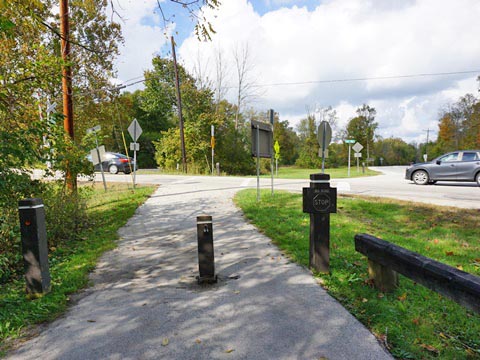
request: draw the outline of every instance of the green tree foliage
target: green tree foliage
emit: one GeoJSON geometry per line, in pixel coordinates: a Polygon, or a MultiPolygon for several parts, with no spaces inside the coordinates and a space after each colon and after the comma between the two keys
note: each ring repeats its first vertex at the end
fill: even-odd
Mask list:
{"type": "Polygon", "coordinates": [[[439,128],[437,142],[434,148],[435,154],[439,155],[445,152],[461,149],[476,149],[480,148],[480,102],[471,94],[467,94],[443,111],[439,120],[439,128]]]}
{"type": "MultiPolygon", "coordinates": [[[[222,171],[232,174],[243,174],[253,172],[253,164],[249,151],[248,138],[245,123],[242,118],[241,125],[237,131],[232,127],[234,119],[235,107],[225,101],[215,103],[213,91],[207,88],[199,88],[194,78],[186,72],[183,67],[179,65],[179,77],[182,100],[182,112],[184,120],[185,143],[188,166],[193,172],[209,173],[212,167],[211,160],[211,125],[215,127],[216,146],[215,151],[215,162],[220,162],[222,171]]],[[[169,170],[176,169],[177,163],[181,163],[180,136],[178,126],[179,122],[177,113],[173,64],[171,60],[158,57],[153,59],[153,70],[146,74],[147,81],[145,90],[136,94],[133,103],[136,107],[137,118],[145,132],[150,133],[150,143],[155,147],[154,158],[160,167],[169,170]]]]}
{"type": "MultiPolygon", "coordinates": [[[[313,114],[309,114],[306,119],[302,119],[297,127],[298,141],[298,157],[295,162],[295,165],[304,168],[321,168],[322,164],[322,159],[319,155],[320,150],[320,146],[318,142],[318,125],[323,121],[332,122],[331,126],[335,126],[336,116],[335,112],[330,107],[322,110],[321,114],[321,118],[318,122],[313,114]]],[[[342,145],[337,144],[335,142],[328,144],[328,156],[325,160],[325,167],[337,167],[342,165],[342,161],[343,149],[342,145]]]]}
{"type": "MultiPolygon", "coordinates": [[[[53,11],[58,7],[58,0],[10,0],[0,2],[0,112],[0,211],[0,281],[8,280],[20,266],[18,251],[19,238],[17,201],[26,197],[39,197],[43,199],[47,210],[49,241],[53,245],[58,239],[67,240],[75,235],[75,225],[82,221],[81,200],[65,193],[65,184],[46,183],[31,180],[30,171],[31,167],[44,166],[49,162],[51,166],[47,174],[57,170],[64,172],[67,166],[75,174],[92,172],[92,166],[85,161],[86,147],[79,136],[74,143],[63,131],[63,115],[46,114],[46,106],[48,102],[57,104],[56,111],[60,111],[62,102],[61,79],[62,62],[60,51],[59,18],[53,11]],[[62,228],[63,235],[58,234],[62,228]]],[[[121,39],[119,26],[106,20],[105,13],[107,0],[70,1],[71,32],[73,79],[75,110],[75,133],[83,133],[89,121],[95,122],[95,116],[105,115],[95,104],[103,100],[91,89],[101,89],[107,85],[112,73],[113,58],[116,54],[117,44],[121,39]]]]}
{"type": "Polygon", "coordinates": [[[278,141],[280,148],[280,156],[279,163],[285,165],[294,165],[298,157],[298,151],[299,139],[295,131],[289,125],[288,119],[281,121],[277,118],[274,123],[274,141],[278,141]]]}
{"type": "Polygon", "coordinates": [[[321,167],[321,158],[318,156],[319,152],[319,146],[316,133],[317,127],[316,121],[314,115],[310,115],[306,118],[301,120],[297,128],[297,131],[299,138],[300,145],[299,150],[299,155],[295,163],[297,166],[307,168],[316,168],[321,167]]]}
{"type": "Polygon", "coordinates": [[[464,149],[476,149],[480,148],[480,102],[471,94],[466,94],[453,104],[449,105],[446,110],[442,111],[438,124],[438,135],[436,143],[432,148],[432,155],[437,156],[449,151],[464,149]]]}
{"type": "Polygon", "coordinates": [[[407,143],[399,138],[395,138],[391,137],[386,139],[378,139],[374,146],[374,151],[377,156],[375,163],[375,165],[407,165],[415,161],[416,155],[416,148],[412,145],[407,143]],[[380,158],[383,158],[383,161],[380,161],[380,158]]]}
{"type": "Polygon", "coordinates": [[[375,132],[378,127],[378,123],[375,122],[376,110],[373,108],[365,104],[364,104],[356,110],[357,116],[351,119],[347,125],[346,132],[347,138],[354,139],[365,147],[365,150],[367,154],[367,157],[371,157],[371,151],[373,148],[375,137],[375,132]]]}

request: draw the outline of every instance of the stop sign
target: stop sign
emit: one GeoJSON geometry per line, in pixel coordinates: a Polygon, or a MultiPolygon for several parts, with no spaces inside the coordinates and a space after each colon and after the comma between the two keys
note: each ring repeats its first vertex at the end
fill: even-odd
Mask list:
{"type": "Polygon", "coordinates": [[[332,135],[332,131],[331,127],[327,121],[322,121],[318,127],[317,134],[317,136],[318,142],[321,147],[321,148],[325,148],[330,144],[332,135]]]}

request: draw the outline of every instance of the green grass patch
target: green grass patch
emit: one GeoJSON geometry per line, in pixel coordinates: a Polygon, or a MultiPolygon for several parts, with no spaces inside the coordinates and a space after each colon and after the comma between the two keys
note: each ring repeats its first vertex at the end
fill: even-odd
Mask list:
{"type": "MultiPolygon", "coordinates": [[[[308,169],[300,168],[293,166],[283,167],[279,167],[278,172],[278,178],[275,172],[274,175],[276,178],[291,179],[309,179],[311,174],[317,173],[321,173],[321,169],[308,169]]],[[[343,167],[341,168],[331,168],[325,169],[325,173],[329,174],[331,178],[348,178],[348,167],[343,167]]],[[[350,170],[350,177],[358,177],[379,175],[381,173],[376,171],[365,168],[364,174],[361,167],[358,173],[356,167],[352,166],[350,170]]],[[[262,177],[268,177],[272,175],[262,175],[262,177]]]]}
{"type": "MultiPolygon", "coordinates": [[[[477,233],[480,226],[479,211],[438,207],[385,199],[344,196],[338,198],[337,213],[331,214],[330,255],[331,275],[317,274],[324,288],[374,333],[395,357],[403,359],[467,359],[480,358],[480,316],[404,277],[400,276],[400,286],[392,293],[384,294],[373,288],[368,278],[366,258],[354,250],[354,235],[358,233],[368,233],[434,259],[476,275],[480,277],[480,238],[477,233]]],[[[309,215],[302,212],[302,195],[278,191],[273,198],[265,189],[260,203],[256,203],[256,190],[249,189],[239,192],[235,199],[247,218],[269,237],[295,262],[308,267],[309,247],[309,215]]]]}
{"type": "Polygon", "coordinates": [[[117,184],[109,184],[106,194],[100,185],[91,192],[87,200],[88,227],[75,237],[76,240],[59,244],[49,249],[49,261],[52,291],[43,297],[33,300],[27,300],[25,293],[25,284],[22,278],[2,286],[0,290],[0,357],[7,348],[10,342],[25,333],[29,326],[53,319],[66,310],[69,300],[69,295],[85,287],[88,282],[88,274],[95,268],[98,258],[106,251],[114,248],[118,239],[117,230],[125,224],[135,211],[153,192],[156,188],[139,186],[134,192],[125,185],[117,184]]]}
{"type": "MultiPolygon", "coordinates": [[[[309,179],[311,174],[320,173],[322,169],[306,169],[293,166],[281,166],[278,170],[278,176],[274,173],[275,178],[292,179],[309,179]]],[[[179,171],[168,171],[157,169],[139,169],[136,174],[143,175],[187,175],[179,171]]],[[[325,169],[325,173],[329,174],[331,178],[348,178],[348,167],[342,167],[340,168],[329,168],[325,169]]],[[[365,167],[365,172],[362,171],[362,167],[358,173],[355,165],[350,168],[350,177],[359,177],[379,175],[381,173],[365,167]]],[[[212,174],[194,174],[188,173],[189,176],[193,175],[200,176],[209,176],[212,174]]],[[[271,174],[265,175],[265,174],[260,177],[271,177],[271,174]]],[[[250,177],[256,175],[248,175],[250,177]]]]}

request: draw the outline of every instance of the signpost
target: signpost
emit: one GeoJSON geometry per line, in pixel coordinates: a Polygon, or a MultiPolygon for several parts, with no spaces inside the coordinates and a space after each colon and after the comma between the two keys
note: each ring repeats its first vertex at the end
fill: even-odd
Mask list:
{"type": "Polygon", "coordinates": [[[357,172],[359,172],[359,159],[361,156],[360,152],[364,147],[360,143],[356,142],[354,146],[352,147],[355,152],[355,156],[357,160],[357,172]]]}
{"type": "Polygon", "coordinates": [[[106,191],[107,191],[105,176],[102,163],[104,161],[105,157],[105,147],[102,145],[100,148],[98,142],[97,132],[101,130],[101,127],[102,126],[98,125],[94,127],[86,130],[87,134],[93,133],[95,137],[96,144],[96,148],[95,150],[91,150],[91,154],[92,160],[94,166],[98,164],[100,164],[100,166],[102,177],[105,192],[106,191]]]}
{"type": "MultiPolygon", "coordinates": [[[[274,196],[274,168],[273,170],[274,164],[274,158],[273,149],[271,152],[271,195],[274,196]]],[[[274,121],[274,111],[273,109],[269,109],[268,112],[268,117],[271,125],[272,137],[272,143],[273,141],[274,121]]]]}
{"type": "Polygon", "coordinates": [[[212,177],[214,174],[214,152],[215,144],[214,129],[214,125],[211,125],[211,147],[212,165],[212,177]]]}
{"type": "Polygon", "coordinates": [[[349,148],[348,153],[348,177],[350,177],[351,158],[351,144],[356,142],[355,141],[354,139],[347,139],[346,138],[345,143],[347,143],[349,148]]]}
{"type": "MultiPolygon", "coordinates": [[[[131,123],[128,128],[128,131],[132,138],[134,142],[133,143],[134,158],[133,181],[133,187],[135,190],[136,176],[136,170],[137,166],[136,155],[137,150],[139,150],[139,144],[137,144],[137,141],[143,131],[139,123],[135,118],[131,123]]],[[[130,145],[132,149],[132,142],[130,145]]],[[[128,153],[127,156],[128,158],[128,153]]]]}
{"type": "Polygon", "coordinates": [[[322,121],[318,127],[317,132],[317,136],[318,142],[320,146],[322,158],[322,173],[324,173],[326,150],[331,141],[332,131],[330,124],[326,121],[322,121]]]}
{"type": "Polygon", "coordinates": [[[337,195],[337,188],[331,188],[329,183],[330,175],[326,174],[310,174],[310,188],[303,188],[303,212],[310,213],[310,239],[309,266],[318,272],[329,273],[329,267],[330,213],[336,213],[337,195]]]}
{"type": "MultiPolygon", "coordinates": [[[[272,158],[273,154],[273,148],[272,144],[273,140],[273,127],[269,124],[262,122],[251,120],[251,128],[252,156],[257,158],[257,201],[261,200],[260,199],[260,179],[259,181],[260,173],[260,158],[272,158]]],[[[272,183],[272,193],[273,191],[273,181],[272,183]]],[[[273,167],[272,170],[273,173],[273,167]]]]}
{"type": "Polygon", "coordinates": [[[276,175],[278,178],[278,160],[280,157],[280,146],[278,142],[279,141],[275,141],[274,148],[275,152],[276,168],[276,175]]]}

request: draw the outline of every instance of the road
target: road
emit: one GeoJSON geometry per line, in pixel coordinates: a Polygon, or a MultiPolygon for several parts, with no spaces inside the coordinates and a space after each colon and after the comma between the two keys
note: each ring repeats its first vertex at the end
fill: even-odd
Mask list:
{"type": "MultiPolygon", "coordinates": [[[[372,167],[371,169],[380,171],[382,175],[366,177],[339,179],[331,179],[332,186],[337,187],[338,194],[349,194],[384,197],[444,206],[450,206],[462,208],[480,209],[480,188],[475,183],[455,182],[439,182],[434,185],[419,186],[410,181],[404,179],[405,166],[391,166],[387,167],[372,167]]],[[[228,190],[248,188],[255,188],[257,184],[256,177],[228,177],[206,176],[154,175],[136,175],[137,184],[156,184],[160,185],[177,184],[184,184],[186,192],[191,185],[201,185],[199,191],[219,190],[223,189],[228,190]]],[[[274,188],[296,192],[301,192],[303,187],[309,187],[309,180],[274,179],[274,188]]],[[[121,174],[113,175],[107,174],[106,179],[110,182],[132,182],[132,176],[121,174]]],[[[271,178],[260,178],[260,186],[264,188],[271,188],[271,178]]],[[[99,172],[96,176],[96,181],[102,182],[99,172]]],[[[352,169],[352,176],[356,170],[352,169]]]]}

